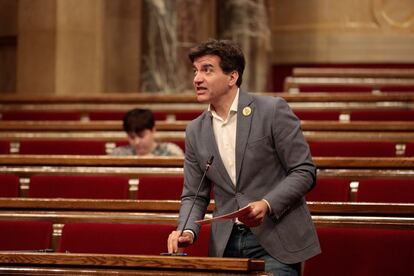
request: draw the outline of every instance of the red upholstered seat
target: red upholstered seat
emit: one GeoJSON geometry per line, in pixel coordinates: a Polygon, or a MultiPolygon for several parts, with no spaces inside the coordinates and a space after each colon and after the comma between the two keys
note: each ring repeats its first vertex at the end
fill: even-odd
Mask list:
{"type": "Polygon", "coordinates": [[[0,141],[0,154],[9,154],[10,152],[10,145],[9,141],[0,141]]]}
{"type": "Polygon", "coordinates": [[[53,230],[52,223],[48,222],[38,221],[0,221],[0,250],[41,250],[50,249],[51,247],[52,234],[53,230]]]}
{"type": "MultiPolygon", "coordinates": [[[[88,114],[90,120],[119,120],[122,122],[125,112],[123,111],[93,111],[88,114]]],[[[164,112],[158,111],[157,112],[153,112],[154,118],[156,121],[166,120],[167,116],[168,115],[164,112]]]]}
{"type": "Polygon", "coordinates": [[[77,175],[35,175],[30,178],[28,197],[43,198],[79,198],[102,199],[129,199],[129,190],[128,177],[120,176],[99,176],[77,175]]]}
{"type": "Polygon", "coordinates": [[[77,121],[81,119],[81,113],[74,111],[25,111],[19,110],[21,111],[3,111],[1,119],[4,120],[23,120],[27,121],[36,120],[77,120],[77,121]]]}
{"type": "Polygon", "coordinates": [[[143,176],[139,178],[138,190],[137,197],[139,199],[166,200],[179,200],[181,196],[184,181],[183,176],[164,176],[143,176]]]}
{"type": "Polygon", "coordinates": [[[192,120],[198,117],[202,112],[203,111],[180,111],[175,113],[175,119],[178,120],[192,120]]]}
{"type": "Polygon", "coordinates": [[[25,141],[21,141],[19,151],[20,154],[57,154],[80,155],[106,155],[105,141],[85,140],[27,140],[25,141]]]}
{"type": "Polygon", "coordinates": [[[383,92],[414,92],[414,85],[385,85],[380,88],[380,90],[383,92]]]}
{"type": "Polygon", "coordinates": [[[0,174],[0,197],[18,197],[19,195],[19,178],[17,175],[7,174],[0,174]]]}
{"type": "Polygon", "coordinates": [[[177,145],[184,151],[185,151],[185,140],[183,139],[172,139],[167,141],[173,143],[177,145]]]}
{"type": "Polygon", "coordinates": [[[341,112],[337,111],[332,111],[328,110],[322,111],[324,110],[298,110],[294,112],[299,119],[304,120],[331,120],[335,121],[339,120],[339,119],[341,112]]]}
{"type": "Polygon", "coordinates": [[[412,157],[414,156],[414,142],[407,142],[409,143],[405,143],[406,147],[405,152],[405,156],[412,157]]]}
{"type": "Polygon", "coordinates": [[[307,201],[331,201],[344,202],[349,201],[350,186],[350,181],[346,179],[342,178],[318,178],[317,181],[316,186],[305,196],[307,201]]]}
{"type": "Polygon", "coordinates": [[[414,203],[414,178],[403,179],[383,178],[371,178],[367,179],[360,179],[358,189],[356,196],[356,200],[362,202],[377,202],[400,203],[414,203]]]}
{"type": "Polygon", "coordinates": [[[310,141],[309,145],[313,156],[328,156],[332,157],[336,156],[349,157],[353,156],[364,157],[392,157],[396,156],[395,142],[381,141],[310,141]]]}
{"type": "MultiPolygon", "coordinates": [[[[167,252],[167,242],[168,236],[176,227],[171,225],[151,224],[120,224],[98,223],[74,223],[67,224],[63,227],[61,240],[59,248],[59,252],[84,253],[125,254],[156,255],[160,255],[160,253],[167,252]]],[[[208,242],[209,236],[209,232],[203,232],[201,234],[197,243],[193,245],[194,249],[188,249],[188,253],[194,256],[207,256],[207,250],[205,247],[208,242]]]]}
{"type": "Polygon", "coordinates": [[[356,228],[340,228],[330,227],[317,229],[321,245],[322,253],[306,261],[304,265],[303,275],[308,276],[335,275],[339,276],[396,275],[414,275],[414,229],[408,229],[404,230],[398,229],[356,228]]]}
{"type": "Polygon", "coordinates": [[[412,110],[406,110],[397,109],[393,110],[355,110],[350,112],[350,121],[366,120],[370,120],[391,121],[414,121],[414,111],[412,110]]]}
{"type": "Polygon", "coordinates": [[[362,92],[372,92],[373,88],[371,87],[366,86],[362,85],[352,85],[348,84],[344,85],[330,85],[308,84],[301,84],[299,87],[299,91],[302,92],[331,92],[335,93],[346,92],[353,92],[357,93],[362,92]]]}

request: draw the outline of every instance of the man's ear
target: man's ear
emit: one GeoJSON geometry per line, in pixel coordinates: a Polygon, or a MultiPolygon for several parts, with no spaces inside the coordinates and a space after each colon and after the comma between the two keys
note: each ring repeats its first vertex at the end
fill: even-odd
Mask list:
{"type": "Polygon", "coordinates": [[[232,71],[229,75],[229,85],[231,86],[235,85],[238,79],[239,75],[238,71],[234,70],[236,71],[232,71]]]}

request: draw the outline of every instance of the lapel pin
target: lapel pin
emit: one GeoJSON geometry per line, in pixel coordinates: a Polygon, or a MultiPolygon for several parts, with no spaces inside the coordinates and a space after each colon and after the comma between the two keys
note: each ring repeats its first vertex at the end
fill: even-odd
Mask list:
{"type": "Polygon", "coordinates": [[[242,111],[242,114],[247,117],[248,116],[251,114],[252,110],[250,107],[244,107],[242,111]]]}

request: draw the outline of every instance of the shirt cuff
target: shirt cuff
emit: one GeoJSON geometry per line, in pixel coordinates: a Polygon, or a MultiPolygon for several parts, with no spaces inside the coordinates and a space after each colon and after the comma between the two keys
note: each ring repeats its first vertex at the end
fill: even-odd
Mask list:
{"type": "Polygon", "coordinates": [[[262,199],[267,205],[268,206],[269,214],[272,214],[272,210],[269,203],[266,199],[262,199]]]}

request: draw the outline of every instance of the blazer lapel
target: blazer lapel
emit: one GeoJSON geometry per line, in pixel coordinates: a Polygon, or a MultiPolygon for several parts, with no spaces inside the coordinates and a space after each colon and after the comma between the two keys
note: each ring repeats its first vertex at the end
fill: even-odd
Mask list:
{"type": "Polygon", "coordinates": [[[236,188],[239,183],[239,179],[240,173],[242,167],[243,159],[249,135],[250,135],[251,125],[252,116],[254,115],[254,109],[253,98],[248,93],[240,91],[237,115],[236,145],[236,182],[237,180],[236,188]]]}
{"type": "MultiPolygon", "coordinates": [[[[207,116],[205,116],[204,123],[204,128],[203,133],[206,133],[208,136],[207,142],[206,144],[209,151],[214,157],[214,161],[212,166],[214,166],[219,172],[222,177],[229,185],[234,186],[232,183],[231,179],[226,170],[220,155],[217,144],[215,138],[212,123],[212,119],[210,114],[207,114],[207,116]]],[[[220,183],[215,183],[218,184],[220,183]]]]}

